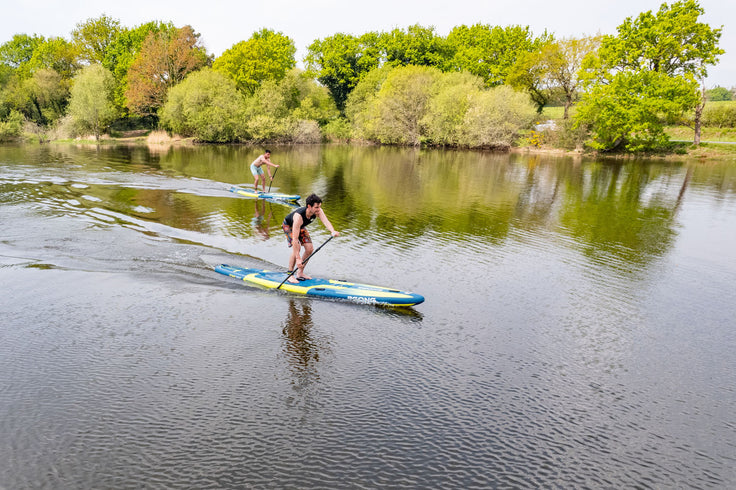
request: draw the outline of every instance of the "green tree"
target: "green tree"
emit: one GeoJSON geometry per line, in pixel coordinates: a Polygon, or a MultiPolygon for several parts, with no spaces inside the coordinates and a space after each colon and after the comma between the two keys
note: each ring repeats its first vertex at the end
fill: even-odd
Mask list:
{"type": "Polygon", "coordinates": [[[163,31],[149,33],[141,49],[128,72],[128,88],[125,95],[128,107],[132,112],[141,115],[154,115],[163,104],[168,90],[179,83],[190,73],[208,65],[211,61],[204,48],[199,43],[199,35],[188,25],[170,32],[163,31]]]}
{"type": "Polygon", "coordinates": [[[705,12],[696,0],[683,0],[671,4],[663,3],[655,15],[650,11],[639,14],[636,19],[628,18],[617,28],[618,36],[604,36],[600,49],[601,69],[611,71],[650,71],[685,80],[698,80],[702,86],[698,101],[690,110],[694,109],[695,144],[699,144],[702,111],[705,103],[705,87],[703,83],[707,75],[707,67],[716,64],[719,55],[725,52],[718,47],[722,28],[714,29],[698,20],[705,12]]]}
{"type": "Polygon", "coordinates": [[[103,14],[97,18],[91,18],[77,24],[76,28],[72,32],[72,40],[77,46],[79,51],[80,59],[89,64],[102,63],[107,53],[107,49],[122,30],[119,20],[114,19],[103,14]]]}
{"type": "Polygon", "coordinates": [[[462,131],[459,141],[459,146],[501,149],[507,149],[511,147],[521,130],[529,127],[536,117],[535,108],[524,93],[515,91],[506,84],[470,94],[469,106],[461,126],[462,131]]]}
{"type": "Polygon", "coordinates": [[[78,60],[78,51],[76,46],[63,38],[55,37],[46,39],[36,46],[30,59],[18,68],[22,78],[30,77],[36,71],[42,69],[51,69],[55,71],[65,80],[71,80],[80,66],[78,60]]]}
{"type": "Polygon", "coordinates": [[[457,146],[463,140],[465,117],[469,110],[474,96],[483,90],[484,84],[481,78],[466,72],[452,72],[443,74],[436,83],[434,95],[431,97],[421,123],[428,142],[436,145],[449,146],[457,146]]]}
{"type": "Polygon", "coordinates": [[[437,68],[431,67],[409,65],[404,67],[398,67],[389,73],[368,109],[369,122],[367,126],[371,139],[375,139],[384,144],[397,144],[417,146],[421,145],[423,134],[421,123],[426,113],[431,99],[437,90],[436,83],[440,78],[442,74],[437,68]]]}
{"type": "Polygon", "coordinates": [[[600,83],[590,85],[576,111],[577,123],[590,124],[593,138],[589,145],[596,149],[606,151],[622,147],[629,151],[639,151],[654,150],[667,144],[668,138],[664,130],[664,120],[677,118],[696,104],[698,99],[697,82],[693,79],[681,76],[669,76],[663,73],[648,70],[634,71],[626,71],[617,72],[606,84],[600,83]]]}
{"type": "Polygon", "coordinates": [[[507,75],[521,53],[535,51],[552,37],[545,33],[539,37],[535,38],[529,27],[515,26],[502,27],[480,24],[476,24],[470,27],[463,25],[453,28],[447,37],[448,48],[453,54],[450,66],[454,69],[460,71],[467,71],[482,78],[487,86],[496,86],[505,83],[507,75]]]}
{"type": "Polygon", "coordinates": [[[237,89],[235,82],[222,73],[209,68],[205,68],[191,74],[181,83],[170,89],[167,101],[160,111],[161,123],[166,129],[185,136],[192,136],[198,140],[209,142],[233,142],[243,137],[242,123],[244,107],[243,96],[237,89]]]}
{"type": "Polygon", "coordinates": [[[122,28],[108,45],[105,50],[105,54],[102,65],[112,73],[116,83],[114,101],[121,113],[127,112],[127,101],[124,95],[128,89],[128,71],[141,49],[146,38],[152,33],[165,32],[173,36],[177,28],[170,22],[165,23],[155,21],[142,24],[132,29],[122,28]]]}
{"type": "Polygon", "coordinates": [[[344,111],[348,95],[358,83],[362,76],[379,66],[381,57],[379,45],[379,36],[375,33],[368,33],[358,37],[342,33],[338,33],[327,38],[315,40],[309,47],[305,60],[307,67],[314,75],[321,84],[327,87],[340,112],[344,111]]]}
{"type": "Polygon", "coordinates": [[[239,42],[225,52],[213,62],[213,68],[223,73],[235,81],[237,87],[247,95],[252,95],[263,82],[269,80],[282,80],[287,72],[294,67],[296,63],[294,57],[296,50],[293,40],[279,32],[275,32],[265,28],[254,33],[249,40],[239,42]]]}
{"type": "Polygon", "coordinates": [[[718,86],[706,91],[706,99],[709,101],[728,101],[732,100],[733,96],[730,90],[723,87],[718,86]]]}
{"type": "Polygon", "coordinates": [[[449,65],[449,61],[452,57],[449,46],[445,38],[436,34],[434,27],[425,27],[418,24],[409,27],[405,30],[396,28],[389,32],[379,34],[379,45],[386,63],[396,66],[414,65],[419,66],[434,66],[444,71],[449,65]]]}
{"type": "Polygon", "coordinates": [[[45,41],[44,37],[36,35],[31,36],[26,34],[15,34],[11,40],[0,45],[0,63],[8,66],[14,69],[18,69],[25,63],[30,61],[36,48],[45,41]]]}
{"type": "Polygon", "coordinates": [[[585,60],[584,84],[587,92],[581,102],[586,106],[579,121],[591,124],[596,145],[602,149],[612,149],[622,143],[628,150],[647,149],[666,143],[667,139],[663,134],[663,121],[679,119],[686,112],[694,110],[695,144],[700,142],[700,122],[704,105],[704,89],[698,93],[697,85],[707,74],[707,66],[717,63],[717,57],[724,52],[717,46],[722,31],[697,21],[704,11],[695,0],[684,0],[670,5],[663,3],[656,15],[650,11],[642,13],[635,19],[628,18],[617,28],[618,36],[604,36],[597,56],[592,56],[585,60]],[[616,112],[610,105],[613,100],[625,105],[629,110],[616,112]],[[625,100],[627,90],[638,90],[625,100]],[[602,113],[606,117],[597,117],[597,110],[605,109],[602,113]],[[637,120],[625,121],[624,117],[641,118],[637,120]],[[611,117],[615,111],[617,117],[611,117]]]}
{"type": "Polygon", "coordinates": [[[110,123],[116,119],[118,115],[113,99],[114,79],[111,73],[100,64],[95,64],[84,67],[77,75],[72,86],[68,112],[75,127],[82,131],[92,131],[98,141],[101,134],[108,128],[110,123]]]}

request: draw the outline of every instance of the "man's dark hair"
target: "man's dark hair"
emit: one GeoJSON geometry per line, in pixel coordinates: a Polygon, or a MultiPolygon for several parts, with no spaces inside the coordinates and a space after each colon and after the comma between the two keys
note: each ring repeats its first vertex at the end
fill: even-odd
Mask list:
{"type": "Polygon", "coordinates": [[[309,206],[313,206],[318,203],[322,203],[322,199],[320,197],[313,193],[306,198],[306,205],[309,206]]]}
{"type": "Polygon", "coordinates": [[[268,149],[267,149],[263,152],[265,153],[263,154],[268,153],[270,154],[272,152],[268,149]]]}

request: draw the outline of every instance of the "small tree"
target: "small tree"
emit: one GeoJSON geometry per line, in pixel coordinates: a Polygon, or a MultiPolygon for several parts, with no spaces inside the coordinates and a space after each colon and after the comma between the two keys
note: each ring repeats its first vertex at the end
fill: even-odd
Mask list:
{"type": "Polygon", "coordinates": [[[128,87],[126,94],[128,105],[132,112],[141,115],[155,115],[157,110],[164,104],[167,90],[181,82],[190,72],[195,71],[209,64],[210,60],[205,50],[199,43],[199,35],[188,25],[171,32],[167,31],[153,32],[148,35],[140,51],[128,72],[128,87]]]}
{"type": "Polygon", "coordinates": [[[232,142],[242,137],[243,96],[237,89],[235,83],[223,74],[209,68],[205,68],[188,76],[183,82],[172,88],[169,92],[167,101],[160,111],[160,119],[162,126],[176,133],[186,136],[192,136],[201,141],[212,142],[232,142]]]}
{"type": "Polygon", "coordinates": [[[78,47],[81,59],[89,63],[102,63],[105,58],[108,47],[121,31],[120,21],[107,16],[103,15],[96,19],[90,18],[84,22],[78,23],[76,27],[72,32],[72,40],[78,47]]]}
{"type": "Polygon", "coordinates": [[[223,73],[235,81],[237,88],[247,95],[252,95],[255,91],[264,81],[271,80],[277,81],[283,79],[288,71],[295,66],[295,54],[296,50],[293,40],[279,32],[275,32],[265,28],[254,33],[248,41],[241,41],[230,48],[214,61],[213,68],[223,73]]]}
{"type": "Polygon", "coordinates": [[[116,119],[117,113],[113,100],[114,80],[112,74],[98,63],[83,68],[75,78],[71,91],[71,97],[68,112],[75,127],[83,131],[92,131],[98,141],[101,134],[106,130],[110,123],[116,119]]]}

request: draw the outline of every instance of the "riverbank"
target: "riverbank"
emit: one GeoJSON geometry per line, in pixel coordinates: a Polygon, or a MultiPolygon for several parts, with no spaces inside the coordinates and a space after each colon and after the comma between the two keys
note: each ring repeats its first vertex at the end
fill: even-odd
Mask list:
{"type": "MultiPolygon", "coordinates": [[[[713,128],[703,128],[704,139],[699,146],[693,146],[690,139],[676,139],[685,137],[692,138],[692,135],[686,135],[686,128],[668,128],[668,133],[672,139],[672,145],[669,151],[642,153],[604,153],[586,149],[571,150],[545,145],[530,144],[510,147],[508,152],[519,154],[533,154],[570,157],[590,157],[610,159],[648,159],[680,161],[690,159],[722,161],[736,161],[736,130],[713,128]],[[724,141],[711,141],[710,138],[723,137],[724,141]]],[[[184,137],[158,130],[135,130],[116,133],[115,136],[103,135],[98,141],[91,135],[71,139],[51,140],[39,140],[37,135],[28,135],[22,141],[34,143],[45,142],[100,145],[113,145],[122,144],[155,146],[182,146],[205,145],[209,143],[198,143],[193,137],[184,137]]]]}

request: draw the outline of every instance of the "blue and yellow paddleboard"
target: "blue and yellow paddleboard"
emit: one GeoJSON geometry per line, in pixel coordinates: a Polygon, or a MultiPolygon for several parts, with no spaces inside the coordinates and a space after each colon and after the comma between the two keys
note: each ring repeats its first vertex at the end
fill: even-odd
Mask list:
{"type": "MultiPolygon", "coordinates": [[[[284,282],[280,289],[288,292],[313,296],[345,300],[357,303],[398,307],[406,307],[419,304],[424,301],[424,297],[414,293],[376,286],[346,282],[337,280],[313,278],[313,279],[301,281],[297,284],[284,282]]],[[[239,268],[223,264],[215,267],[216,272],[257,285],[272,289],[277,288],[286,278],[289,273],[246,268],[239,268]]]]}
{"type": "Polygon", "coordinates": [[[230,189],[230,193],[231,192],[247,197],[262,199],[268,199],[286,201],[296,201],[300,199],[300,195],[292,195],[280,193],[272,192],[274,193],[268,192],[256,191],[252,189],[236,187],[235,186],[230,189]]]}

